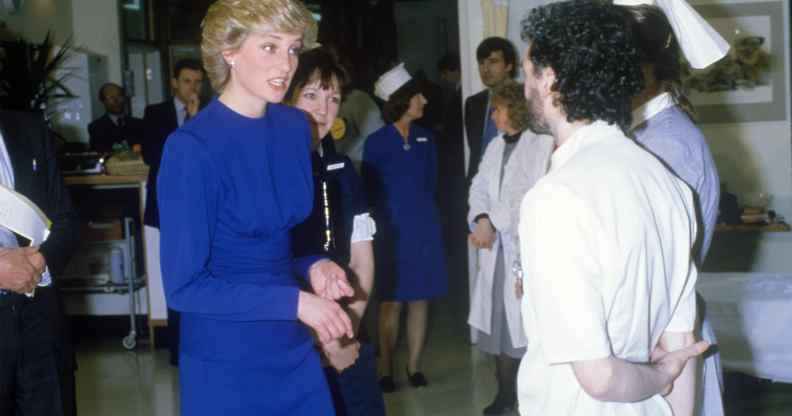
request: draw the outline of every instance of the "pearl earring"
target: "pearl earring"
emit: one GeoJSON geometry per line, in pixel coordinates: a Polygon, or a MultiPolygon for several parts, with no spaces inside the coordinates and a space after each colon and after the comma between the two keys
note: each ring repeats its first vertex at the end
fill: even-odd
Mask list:
{"type": "Polygon", "coordinates": [[[235,66],[235,60],[231,60],[230,62],[230,66],[233,67],[235,66]]]}

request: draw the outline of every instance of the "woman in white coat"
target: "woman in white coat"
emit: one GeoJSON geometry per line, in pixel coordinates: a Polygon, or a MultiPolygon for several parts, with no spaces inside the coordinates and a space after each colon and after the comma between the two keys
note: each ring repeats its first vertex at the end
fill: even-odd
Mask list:
{"type": "Polygon", "coordinates": [[[515,289],[517,282],[511,266],[517,259],[519,251],[518,237],[519,209],[523,196],[547,171],[554,141],[548,136],[535,134],[528,129],[528,104],[524,97],[522,85],[510,80],[494,88],[491,99],[492,119],[501,134],[487,146],[477,174],[470,187],[468,221],[471,231],[469,239],[478,250],[478,269],[472,293],[470,314],[468,322],[476,331],[477,346],[481,351],[496,356],[496,376],[498,384],[498,393],[493,402],[483,410],[485,415],[496,415],[512,412],[516,404],[516,377],[519,361],[524,353],[527,340],[522,328],[519,299],[515,289]]]}

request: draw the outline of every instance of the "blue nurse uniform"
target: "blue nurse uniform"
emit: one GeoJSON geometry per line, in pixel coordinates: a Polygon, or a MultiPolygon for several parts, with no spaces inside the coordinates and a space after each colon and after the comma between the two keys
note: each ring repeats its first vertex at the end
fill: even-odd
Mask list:
{"type": "Polygon", "coordinates": [[[373,212],[378,228],[375,244],[378,291],[383,300],[403,302],[436,298],[447,294],[447,277],[436,196],[437,190],[437,157],[435,143],[431,132],[413,123],[406,143],[394,125],[388,124],[370,135],[365,144],[363,156],[363,178],[367,194],[373,205],[373,212]]]}

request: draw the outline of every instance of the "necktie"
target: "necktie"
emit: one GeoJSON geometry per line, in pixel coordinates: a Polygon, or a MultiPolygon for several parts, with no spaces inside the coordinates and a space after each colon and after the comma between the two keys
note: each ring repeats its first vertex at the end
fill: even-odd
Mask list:
{"type": "Polygon", "coordinates": [[[483,155],[485,151],[488,144],[497,136],[498,132],[494,122],[493,122],[491,117],[494,109],[490,106],[486,116],[484,130],[482,135],[481,146],[481,155],[483,155]]]}

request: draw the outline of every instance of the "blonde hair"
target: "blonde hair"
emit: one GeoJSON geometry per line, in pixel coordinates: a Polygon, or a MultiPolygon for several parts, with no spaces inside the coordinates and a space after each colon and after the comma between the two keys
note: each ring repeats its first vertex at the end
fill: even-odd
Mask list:
{"type": "Polygon", "coordinates": [[[524,94],[523,84],[517,82],[511,79],[506,79],[492,89],[491,102],[493,106],[500,106],[507,111],[509,124],[511,128],[522,131],[529,127],[530,113],[529,106],[524,94]]]}
{"type": "Polygon", "coordinates": [[[302,33],[304,46],[311,47],[315,41],[317,33],[317,25],[308,9],[298,0],[218,0],[210,6],[202,23],[202,37],[201,48],[203,65],[212,86],[218,93],[222,92],[230,78],[230,66],[221,54],[225,51],[239,49],[251,32],[280,32],[293,34],[302,33]]]}

